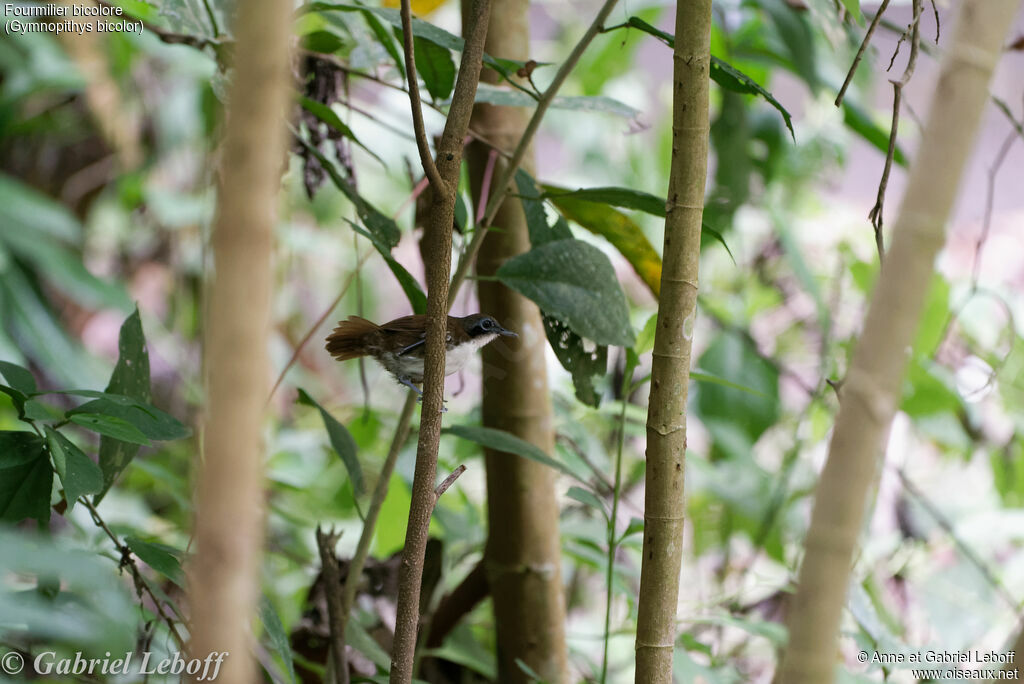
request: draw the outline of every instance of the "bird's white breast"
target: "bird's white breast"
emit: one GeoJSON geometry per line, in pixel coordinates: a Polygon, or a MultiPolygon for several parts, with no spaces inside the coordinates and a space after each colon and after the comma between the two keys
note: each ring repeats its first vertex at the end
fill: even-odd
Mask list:
{"type": "Polygon", "coordinates": [[[497,334],[489,334],[476,337],[447,351],[446,358],[445,375],[451,375],[461,370],[475,353],[481,348],[496,338],[497,334]]]}

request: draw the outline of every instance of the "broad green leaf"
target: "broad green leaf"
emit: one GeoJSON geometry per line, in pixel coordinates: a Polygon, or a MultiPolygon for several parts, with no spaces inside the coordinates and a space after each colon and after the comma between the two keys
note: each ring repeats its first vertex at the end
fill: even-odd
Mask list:
{"type": "MultiPolygon", "coordinates": [[[[462,52],[464,45],[463,39],[435,25],[417,18],[412,17],[412,31],[414,37],[423,39],[445,49],[462,52]]],[[[357,11],[366,14],[372,14],[401,31],[402,25],[400,12],[396,9],[372,7],[341,3],[314,2],[304,8],[308,11],[343,11],[348,12],[357,11]]],[[[485,53],[482,62],[494,69],[500,74],[505,75],[523,66],[524,62],[505,59],[497,59],[485,53]]]]}
{"type": "Polygon", "coordinates": [[[424,82],[428,91],[435,102],[443,100],[451,94],[455,82],[456,70],[450,51],[430,41],[420,38],[414,38],[414,55],[417,72],[424,82]]]}
{"type": "Polygon", "coordinates": [[[152,443],[139,429],[127,421],[116,417],[99,414],[74,414],[67,417],[69,421],[103,436],[128,445],[139,445],[148,446],[152,443]]]}
{"type": "MultiPolygon", "coordinates": [[[[779,112],[795,141],[795,133],[792,126],[792,116],[773,95],[752,78],[722,59],[712,55],[710,62],[710,78],[723,88],[742,94],[749,94],[761,96],[779,112]]],[[[674,35],[660,30],[638,17],[633,16],[627,20],[626,25],[636,28],[658,38],[670,47],[674,49],[674,35]]]]}
{"type": "MultiPolygon", "coordinates": [[[[0,591],[0,613],[4,621],[5,642],[14,635],[49,648],[80,650],[99,655],[106,651],[123,654],[135,647],[140,620],[139,605],[133,603],[127,584],[104,555],[94,550],[71,549],[77,542],[65,534],[27,534],[4,527],[0,530],[0,577],[5,578],[0,591]],[[22,590],[17,587],[25,578],[44,578],[60,588],[55,599],[39,591],[22,590]]],[[[83,681],[79,676],[43,678],[52,681],[83,681]]],[[[5,681],[25,681],[16,676],[8,680],[1,674],[5,681]]],[[[0,475],[0,489],[6,481],[0,475]]]]}
{"type": "Polygon", "coordinates": [[[592,492],[577,486],[571,486],[566,495],[570,498],[598,511],[607,519],[608,513],[603,502],[592,492]]]}
{"type": "Polygon", "coordinates": [[[495,273],[500,281],[537,303],[544,312],[566,323],[577,334],[600,345],[631,346],[634,340],[625,297],[609,260],[599,249],[581,241],[572,239],[550,242],[507,260],[495,273]]]}
{"type": "Polygon", "coordinates": [[[571,373],[576,398],[583,403],[596,408],[600,403],[600,395],[594,386],[594,379],[605,375],[607,371],[607,345],[586,345],[580,336],[571,330],[566,324],[551,316],[541,314],[547,339],[562,367],[571,373]]]}
{"type": "Polygon", "coordinates": [[[345,124],[334,110],[325,104],[304,96],[300,96],[299,100],[302,106],[324,123],[337,131],[369,154],[384,166],[384,161],[375,153],[363,144],[355,135],[349,126],[345,124]]]}
{"type": "Polygon", "coordinates": [[[6,222],[21,228],[31,227],[32,230],[45,234],[47,239],[73,242],[79,240],[81,235],[81,227],[77,220],[65,206],[31,187],[6,174],[0,174],[0,214],[6,222]]]}
{"type": "Polygon", "coordinates": [[[0,361],[0,372],[7,381],[9,386],[26,396],[34,394],[38,391],[35,380],[32,374],[26,369],[16,364],[6,361],[0,361]]]}
{"type": "Polygon", "coordinates": [[[125,543],[132,552],[142,561],[178,586],[184,588],[185,584],[185,578],[179,558],[181,552],[173,547],[161,543],[146,541],[133,536],[125,537],[125,543]]]}
{"type": "MultiPolygon", "coordinates": [[[[549,199],[565,217],[590,231],[607,239],[627,260],[641,279],[657,298],[659,294],[662,262],[659,255],[639,226],[626,215],[606,204],[594,202],[568,194],[548,194],[549,199]]],[[[553,186],[544,186],[549,193],[558,192],[553,186]]]]}
{"type": "Polygon", "coordinates": [[[49,426],[45,426],[46,442],[54,462],[55,468],[63,486],[69,513],[80,496],[100,493],[103,488],[103,474],[98,465],[62,434],[49,426]]]}
{"type": "MultiPolygon", "coordinates": [[[[883,128],[876,123],[869,114],[846,98],[842,104],[844,124],[872,145],[884,155],[887,155],[890,134],[888,128],[883,128]]],[[[909,163],[905,154],[897,141],[894,152],[894,162],[901,166],[906,167],[909,163]]]]}
{"type": "Polygon", "coordinates": [[[945,412],[957,412],[963,409],[963,402],[956,388],[956,383],[950,372],[926,357],[915,356],[910,362],[904,388],[901,410],[914,418],[945,412]]]}
{"type": "Polygon", "coordinates": [[[86,403],[67,412],[67,415],[84,414],[101,414],[121,419],[133,425],[150,440],[168,441],[185,438],[190,435],[190,430],[174,417],[144,402],[125,397],[120,397],[121,401],[113,400],[118,396],[103,392],[105,396],[86,403]]]}
{"type": "Polygon", "coordinates": [[[286,673],[291,683],[296,681],[293,657],[288,634],[285,630],[277,613],[269,599],[265,595],[260,602],[260,617],[274,650],[280,655],[286,667],[286,673]]]}
{"type": "Polygon", "coordinates": [[[577,479],[576,475],[564,464],[548,455],[537,446],[520,438],[506,431],[482,426],[456,425],[441,430],[444,433],[451,434],[478,444],[493,451],[509,453],[538,462],[577,479]]]}
{"type": "MultiPolygon", "coordinates": [[[[81,414],[69,417],[72,421],[105,435],[100,441],[99,464],[104,476],[104,488],[94,499],[98,503],[138,452],[138,444],[149,445],[149,440],[139,429],[122,417],[81,414]]],[[[147,403],[151,400],[149,360],[140,316],[137,308],[124,322],[120,328],[118,345],[119,357],[105,392],[125,396],[147,403]]]]}
{"type": "Polygon", "coordinates": [[[0,521],[16,523],[28,518],[36,519],[40,525],[46,524],[50,517],[50,497],[53,475],[53,471],[44,449],[43,440],[31,432],[6,432],[0,432],[0,521]]]}
{"type": "Polygon", "coordinates": [[[0,311],[3,321],[3,328],[17,343],[17,348],[61,383],[73,385],[101,383],[107,371],[91,356],[84,351],[79,341],[72,339],[39,291],[34,277],[17,262],[6,263],[0,282],[0,311]]]}
{"type": "Polygon", "coordinates": [[[545,186],[544,197],[553,201],[576,200],[599,203],[640,211],[664,218],[666,214],[666,200],[651,194],[629,188],[617,187],[605,187],[583,188],[572,191],[555,189],[545,186]]]}
{"type": "Polygon", "coordinates": [[[820,83],[817,71],[817,60],[815,54],[815,42],[812,30],[806,16],[784,0],[756,0],[771,20],[785,48],[788,52],[793,66],[793,72],[805,82],[812,92],[817,92],[820,83]]]}
{"type": "Polygon", "coordinates": [[[949,283],[940,274],[935,274],[932,279],[914,344],[913,349],[915,353],[927,357],[932,356],[941,342],[951,315],[949,304],[950,290],[949,283]]]}
{"type": "Polygon", "coordinates": [[[698,366],[711,376],[719,378],[742,378],[745,387],[740,388],[718,383],[706,383],[699,388],[696,404],[697,413],[715,438],[718,446],[728,451],[748,451],[764,431],[775,423],[780,409],[778,401],[778,370],[756,354],[746,341],[737,335],[723,332],[716,335],[698,361],[698,366]]]}
{"type": "Polygon", "coordinates": [[[638,335],[634,349],[636,354],[641,355],[653,350],[657,321],[657,313],[650,316],[638,335]]]}
{"type": "Polygon", "coordinates": [[[346,428],[321,406],[304,390],[300,388],[298,392],[298,403],[316,408],[320,412],[332,447],[339,456],[347,469],[353,484],[353,489],[358,496],[364,492],[364,482],[361,467],[356,454],[357,447],[353,438],[346,428]]]}
{"type": "MultiPolygon", "coordinates": [[[[612,114],[630,120],[636,119],[641,112],[625,103],[607,96],[556,96],[551,103],[550,108],[568,111],[612,114]]],[[[480,83],[475,96],[475,102],[507,107],[535,107],[538,101],[532,93],[484,83],[480,83]]]]}
{"type": "Polygon", "coordinates": [[[379,42],[385,49],[391,57],[403,80],[406,78],[404,61],[404,57],[394,39],[381,22],[379,18],[369,11],[363,11],[362,14],[365,20],[379,42]]]}
{"type": "Polygon", "coordinates": [[[308,32],[301,36],[302,47],[307,50],[323,54],[329,54],[334,53],[345,48],[351,49],[351,43],[332,31],[322,29],[308,32]]]}
{"type": "Polygon", "coordinates": [[[542,200],[542,196],[538,190],[536,181],[523,169],[516,169],[515,180],[526,219],[531,246],[536,247],[555,240],[572,238],[571,231],[557,223],[549,226],[542,200]]]}
{"type": "Polygon", "coordinates": [[[6,176],[0,175],[0,244],[32,264],[37,272],[81,305],[91,308],[114,308],[126,310],[130,307],[130,301],[124,289],[118,285],[98,278],[88,271],[81,259],[66,243],[79,240],[81,228],[75,219],[58,203],[6,176]]]}

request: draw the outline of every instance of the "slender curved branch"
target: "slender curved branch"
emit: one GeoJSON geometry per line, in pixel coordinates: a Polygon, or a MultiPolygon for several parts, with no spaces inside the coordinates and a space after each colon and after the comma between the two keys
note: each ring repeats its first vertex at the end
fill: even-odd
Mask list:
{"type": "Polygon", "coordinates": [[[415,66],[414,49],[414,40],[411,17],[411,4],[409,0],[401,0],[401,16],[403,31],[403,43],[406,71],[408,75],[409,95],[416,142],[422,167],[431,184],[438,193],[446,194],[448,190],[435,164],[426,135],[423,120],[421,99],[415,66]]]}
{"type": "Polygon", "coordinates": [[[574,69],[583,53],[595,36],[600,32],[607,17],[616,4],[618,0],[606,0],[597,15],[568,57],[559,69],[551,83],[538,100],[536,107],[503,174],[493,188],[483,216],[469,245],[461,256],[449,288],[449,309],[454,302],[459,290],[467,275],[471,264],[473,263],[494,216],[504,200],[510,184],[532,141],[546,112],[569,74],[574,69]]]}

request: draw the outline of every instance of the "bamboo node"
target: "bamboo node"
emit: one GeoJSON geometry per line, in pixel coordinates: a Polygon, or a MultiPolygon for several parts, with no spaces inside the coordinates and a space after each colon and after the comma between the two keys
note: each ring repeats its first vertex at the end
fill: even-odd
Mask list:
{"type": "Polygon", "coordinates": [[[973,67],[987,73],[993,71],[1001,56],[1001,51],[994,51],[973,45],[957,42],[949,50],[949,58],[952,63],[957,63],[973,67]]]}

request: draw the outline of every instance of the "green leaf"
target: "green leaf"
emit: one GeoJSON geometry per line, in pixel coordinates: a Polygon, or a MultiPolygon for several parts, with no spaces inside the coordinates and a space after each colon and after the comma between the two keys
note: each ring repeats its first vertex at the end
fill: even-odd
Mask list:
{"type": "Polygon", "coordinates": [[[414,38],[414,55],[417,72],[424,82],[427,89],[434,101],[442,101],[451,94],[455,83],[456,69],[449,50],[439,46],[432,42],[422,38],[414,38]]]}
{"type": "Polygon", "coordinates": [[[301,38],[301,42],[304,49],[323,54],[331,54],[341,49],[347,45],[346,41],[339,35],[331,31],[325,30],[317,30],[304,34],[301,38]]]}
{"type": "Polygon", "coordinates": [[[659,297],[662,262],[659,255],[639,226],[626,215],[606,204],[598,203],[566,194],[555,194],[561,189],[546,185],[544,189],[549,192],[549,199],[565,217],[591,232],[608,240],[630,264],[634,270],[655,296],[659,297]]]}
{"type": "Polygon", "coordinates": [[[353,230],[371,240],[398,281],[410,303],[413,313],[422,314],[426,312],[426,296],[418,282],[391,254],[390,250],[384,251],[383,245],[374,239],[372,234],[355,223],[348,221],[353,230]]]}
{"type": "Polygon", "coordinates": [[[594,386],[594,378],[605,375],[607,371],[607,345],[586,345],[581,337],[570,329],[566,324],[549,315],[542,315],[546,336],[552,349],[563,368],[571,373],[576,398],[583,403],[596,408],[600,403],[600,395],[594,386]]]}
{"type": "Polygon", "coordinates": [[[337,171],[335,164],[301,136],[295,137],[310,154],[318,160],[336,187],[352,202],[361,221],[367,232],[365,233],[381,253],[390,253],[391,249],[398,244],[401,236],[400,230],[395,222],[383,214],[357,192],[354,186],[337,171]]]}
{"type": "Polygon", "coordinates": [[[174,417],[144,402],[121,396],[103,392],[102,397],[86,403],[67,412],[68,416],[78,414],[100,414],[121,419],[133,425],[150,440],[169,441],[187,437],[191,434],[190,430],[174,417]]]}
{"type": "Polygon", "coordinates": [[[132,552],[142,561],[181,588],[185,587],[185,578],[179,558],[182,553],[173,547],[159,543],[146,541],[132,536],[125,538],[125,543],[132,552]]]}
{"type": "Polygon", "coordinates": [[[454,425],[442,430],[443,433],[451,434],[463,439],[476,443],[490,450],[512,454],[538,462],[577,479],[579,478],[564,464],[548,455],[537,446],[518,437],[506,431],[482,426],[454,425]]]}
{"type": "Polygon", "coordinates": [[[755,0],[769,16],[792,61],[793,72],[801,78],[814,93],[819,89],[819,80],[816,67],[815,44],[814,36],[807,18],[784,0],[755,0]]]}
{"type": "Polygon", "coordinates": [[[756,354],[747,341],[735,334],[719,333],[710,343],[697,363],[708,375],[702,379],[721,378],[743,378],[744,386],[732,386],[734,383],[708,382],[699,389],[696,403],[697,413],[721,446],[749,449],[766,429],[775,423],[780,409],[778,401],[778,370],[756,354]],[[733,437],[741,437],[746,444],[739,445],[733,437]]]}
{"type": "Polygon", "coordinates": [[[375,153],[363,144],[355,135],[350,127],[346,125],[332,108],[322,103],[305,96],[300,96],[299,100],[302,107],[311,113],[324,123],[337,131],[365,151],[384,166],[384,161],[375,153]]]}
{"type": "Polygon", "coordinates": [[[657,313],[650,316],[638,335],[634,349],[636,354],[641,355],[653,350],[657,321],[657,313]]]}
{"type": "Polygon", "coordinates": [[[260,617],[273,648],[281,657],[285,664],[288,677],[292,683],[296,681],[293,657],[288,636],[275,609],[268,598],[264,595],[260,604],[260,617]]]}
{"type": "MultiPolygon", "coordinates": [[[[842,104],[844,124],[880,151],[883,155],[887,155],[890,133],[888,129],[884,129],[876,123],[869,114],[846,98],[842,104]]],[[[894,163],[904,167],[908,166],[908,159],[897,141],[894,152],[894,163]]]]}
{"type": "Polygon", "coordinates": [[[531,246],[536,247],[555,240],[571,239],[572,235],[567,227],[563,227],[558,223],[549,226],[542,200],[542,196],[538,190],[536,181],[525,171],[518,168],[515,175],[515,180],[526,219],[531,246]]]}
{"type": "Polygon", "coordinates": [[[501,282],[537,303],[544,312],[566,323],[575,332],[599,345],[631,346],[634,338],[625,297],[609,260],[598,248],[578,240],[571,239],[550,242],[507,260],[495,273],[501,282]]]}
{"type": "Polygon", "coordinates": [[[55,468],[63,486],[69,513],[80,496],[99,493],[103,487],[103,474],[98,465],[62,434],[49,426],[45,426],[46,442],[54,462],[55,468]]]}
{"type": "MultiPolygon", "coordinates": [[[[605,113],[632,120],[640,116],[640,111],[616,99],[605,96],[557,96],[552,101],[549,107],[566,111],[605,113]]],[[[514,90],[507,88],[484,83],[480,83],[475,96],[475,102],[507,107],[536,107],[537,97],[530,92],[519,89],[514,90]]]]}
{"type": "Polygon", "coordinates": [[[594,493],[586,489],[576,486],[571,486],[566,495],[570,498],[579,502],[598,511],[607,519],[609,516],[604,504],[594,493]]]}
{"type": "Polygon", "coordinates": [[[81,258],[63,243],[80,238],[81,229],[77,222],[56,202],[5,176],[0,175],[0,245],[31,263],[36,271],[81,305],[88,308],[115,308],[123,310],[130,308],[130,301],[124,289],[118,285],[98,278],[88,271],[81,258]]]}
{"type": "Polygon", "coordinates": [[[35,380],[32,374],[26,369],[16,364],[6,361],[0,361],[0,372],[7,381],[11,387],[27,397],[37,392],[37,388],[35,380]]]}
{"type": "Polygon", "coordinates": [[[361,467],[356,454],[357,447],[354,440],[348,430],[328,412],[321,406],[304,390],[300,388],[298,392],[298,403],[316,408],[321,414],[332,447],[339,456],[347,469],[353,484],[353,489],[358,496],[364,492],[364,482],[361,467]]]}
{"type": "Polygon", "coordinates": [[[963,402],[956,388],[956,383],[949,371],[925,357],[916,356],[910,361],[900,409],[913,418],[946,412],[958,413],[963,407],[963,402]]]}
{"type": "Polygon", "coordinates": [[[387,30],[378,18],[371,12],[363,10],[362,15],[379,42],[385,49],[392,58],[403,80],[406,78],[404,62],[404,57],[391,34],[387,30]]]}
{"type": "MultiPolygon", "coordinates": [[[[95,503],[99,502],[137,453],[139,444],[150,445],[149,440],[142,431],[123,417],[81,414],[69,418],[74,422],[102,434],[99,451],[99,464],[104,476],[104,488],[95,498],[95,503]]],[[[140,316],[137,308],[123,323],[120,329],[118,346],[119,358],[105,391],[111,394],[122,395],[148,403],[151,397],[149,360],[140,316]]]]}
{"type": "MultiPolygon", "coordinates": [[[[464,47],[463,39],[441,28],[413,16],[412,21],[412,30],[414,38],[421,38],[447,50],[462,51],[464,47]]],[[[366,14],[373,14],[401,31],[402,25],[400,11],[396,9],[372,7],[341,3],[314,2],[303,8],[309,11],[343,11],[348,12],[357,11],[366,14]]],[[[504,75],[522,66],[525,62],[503,59],[496,59],[484,53],[483,63],[493,68],[500,74],[504,75]]]]}
{"type": "Polygon", "coordinates": [[[126,420],[100,414],[74,414],[67,417],[69,421],[103,436],[132,445],[150,446],[151,442],[140,430],[126,420]]]}
{"type": "Polygon", "coordinates": [[[601,203],[624,208],[637,210],[664,218],[666,214],[666,202],[664,198],[640,191],[621,187],[605,187],[583,188],[572,191],[559,191],[546,186],[544,196],[554,201],[570,199],[601,203]]]}
{"type": "Polygon", "coordinates": [[[0,432],[0,520],[15,523],[28,518],[36,519],[40,525],[46,524],[50,517],[50,495],[52,486],[53,472],[45,452],[42,439],[30,432],[5,432],[0,432]]]}
{"type": "MultiPolygon", "coordinates": [[[[795,141],[795,135],[790,114],[775,97],[752,78],[722,59],[712,55],[710,63],[710,78],[723,88],[742,94],[749,94],[761,96],[779,112],[795,141]]],[[[674,35],[660,30],[636,16],[627,19],[626,25],[636,28],[658,38],[670,47],[674,48],[674,35]]]]}

